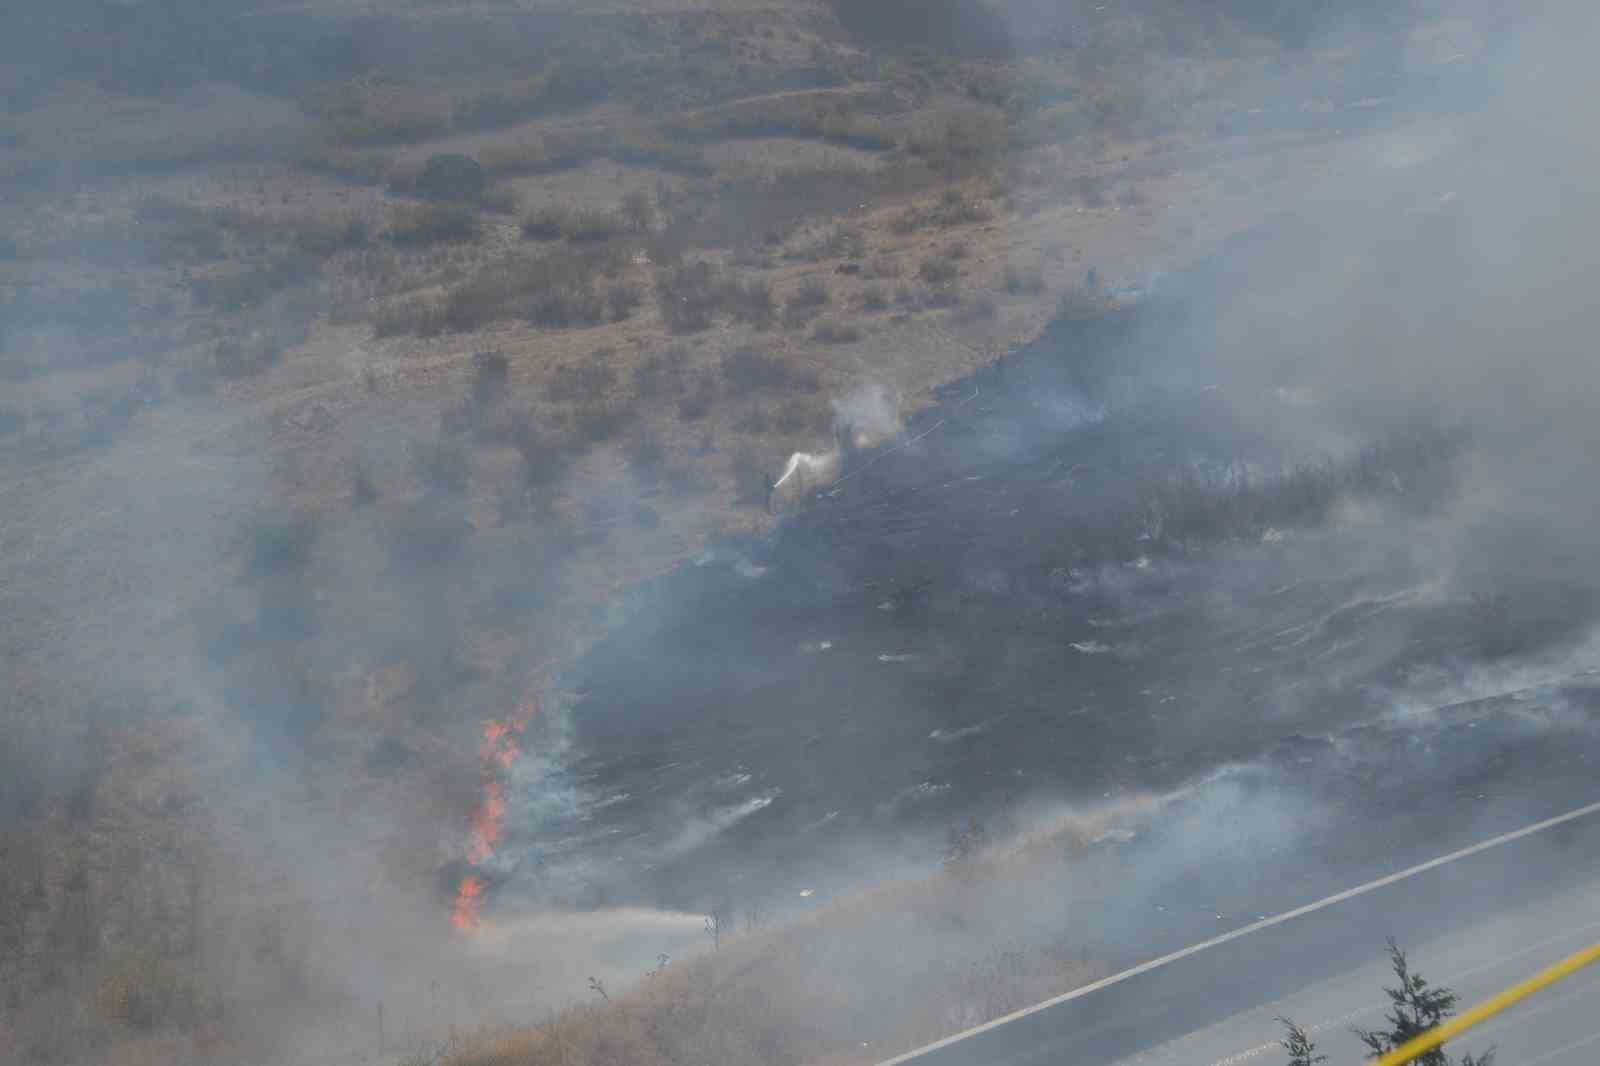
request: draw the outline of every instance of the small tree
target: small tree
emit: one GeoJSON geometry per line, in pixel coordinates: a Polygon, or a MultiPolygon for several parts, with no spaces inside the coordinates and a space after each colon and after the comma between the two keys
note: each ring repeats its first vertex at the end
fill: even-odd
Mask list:
{"type": "Polygon", "coordinates": [[[1305,1030],[1286,1018],[1280,1017],[1276,1020],[1285,1026],[1286,1035],[1279,1043],[1290,1056],[1288,1066],[1314,1066],[1318,1063],[1327,1061],[1327,1056],[1315,1054],[1316,1046],[1309,1038],[1305,1030]]]}
{"type": "MultiPolygon", "coordinates": [[[[1410,970],[1405,954],[1392,937],[1388,942],[1390,961],[1399,985],[1383,989],[1391,1004],[1384,1029],[1372,1031],[1356,1028],[1354,1032],[1368,1048],[1372,1058],[1380,1057],[1418,1036],[1435,1028],[1454,1013],[1458,996],[1448,988],[1431,986],[1424,978],[1410,970]]],[[[1286,1018],[1278,1018],[1288,1031],[1281,1044],[1290,1056],[1289,1066],[1313,1066],[1326,1058],[1314,1055],[1315,1046],[1302,1029],[1286,1018]]],[[[1440,1046],[1413,1059],[1416,1066],[1452,1066],[1452,1061],[1440,1046]]],[[[1492,1066],[1494,1054],[1492,1049],[1477,1058],[1466,1054],[1460,1061],[1460,1066],[1492,1066]]]]}

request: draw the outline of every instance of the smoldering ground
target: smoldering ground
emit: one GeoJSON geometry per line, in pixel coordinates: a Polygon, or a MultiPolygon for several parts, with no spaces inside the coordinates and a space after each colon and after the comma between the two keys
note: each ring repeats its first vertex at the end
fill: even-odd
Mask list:
{"type": "MultiPolygon", "coordinates": [[[[1586,467],[1594,376],[1581,285],[1594,257],[1593,212],[1573,194],[1594,163],[1584,139],[1586,96],[1559,74],[1549,26],[1587,24],[1557,10],[1478,59],[1487,107],[1408,112],[1404,78],[1394,127],[1340,155],[1286,216],[1188,275],[1169,278],[1113,331],[1062,323],[1037,346],[948,391],[953,400],[860,461],[874,466],[751,552],[759,578],[709,567],[670,583],[574,671],[576,738],[606,794],[673,793],[682,804],[609,807],[604,819],[650,840],[725,804],[776,797],[679,862],[620,863],[622,878],[597,877],[597,892],[695,905],[716,896],[732,871],[753,892],[783,893],[874,854],[912,865],[937,863],[947,823],[1036,794],[1180,783],[1210,764],[1247,759],[1295,734],[1322,735],[1383,717],[1399,702],[1439,705],[1469,676],[1483,695],[1515,688],[1535,662],[1564,677],[1582,670],[1594,608],[1586,467]],[[723,798],[705,784],[736,770],[748,776],[743,794],[723,798]],[[907,442],[942,418],[949,425],[911,447],[907,442]],[[1061,422],[1061,409],[1105,416],[1061,422]]],[[[539,828],[520,845],[539,855],[539,828]]]]}

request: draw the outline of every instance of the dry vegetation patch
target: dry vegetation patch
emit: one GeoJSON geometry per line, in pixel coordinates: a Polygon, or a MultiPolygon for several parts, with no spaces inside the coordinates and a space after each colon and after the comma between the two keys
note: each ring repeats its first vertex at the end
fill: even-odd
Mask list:
{"type": "MultiPolygon", "coordinates": [[[[1043,834],[1008,855],[968,853],[932,879],[891,885],[835,905],[783,929],[752,929],[695,958],[663,965],[623,994],[596,989],[598,1002],[566,1010],[550,1021],[519,1034],[485,1038],[446,1058],[447,1066],[566,1066],[617,1061],[663,1066],[694,1062],[871,1063],[1081,986],[1105,973],[1067,941],[1036,935],[1030,940],[1013,939],[1008,922],[988,910],[1060,878],[1067,855],[1082,846],[1081,825],[1067,831],[1043,834]]],[[[718,917],[725,938],[736,917],[731,911],[718,917]]]]}

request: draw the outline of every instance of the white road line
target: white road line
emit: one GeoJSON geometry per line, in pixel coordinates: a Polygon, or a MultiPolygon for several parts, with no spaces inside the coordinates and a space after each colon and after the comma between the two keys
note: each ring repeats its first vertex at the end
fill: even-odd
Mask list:
{"type": "MultiPolygon", "coordinates": [[[[1500,967],[1559,943],[1569,943],[1575,936],[1600,927],[1600,920],[1568,929],[1560,933],[1535,942],[1507,955],[1445,975],[1441,981],[1448,986],[1455,986],[1462,979],[1500,967]]],[[[1307,1033],[1311,1035],[1349,1024],[1362,1016],[1383,1009],[1383,1003],[1374,1002],[1343,1015],[1306,1026],[1307,1033]]],[[[1263,1054],[1280,1050],[1282,1045],[1276,1040],[1235,1052],[1213,1062],[1209,1066],[1237,1066],[1263,1054]]],[[[1494,1028],[1502,1023],[1490,1023],[1477,1031],[1481,1033],[1494,1028]]],[[[1168,1047],[1187,1038],[1181,1037],[1161,1046],[1168,1047]]],[[[1530,1017],[1543,1011],[1523,1013],[1516,1017],[1530,1017]]],[[[1568,1000],[1571,996],[1562,996],[1561,1001],[1568,1000]]]]}
{"type": "Polygon", "coordinates": [[[1451,863],[1600,811],[1599,801],[1402,870],[1291,910],[1263,919],[1210,939],[1170,953],[1027,1008],[1020,1010],[877,1064],[881,1066],[895,1066],[1039,1012],[1052,1008],[1259,931],[1279,925],[1377,890],[1451,863]]]}
{"type": "Polygon", "coordinates": [[[1523,1066],[1535,1066],[1571,1052],[1600,1040],[1600,1031],[1583,1039],[1533,1058],[1524,1061],[1523,1066]]]}

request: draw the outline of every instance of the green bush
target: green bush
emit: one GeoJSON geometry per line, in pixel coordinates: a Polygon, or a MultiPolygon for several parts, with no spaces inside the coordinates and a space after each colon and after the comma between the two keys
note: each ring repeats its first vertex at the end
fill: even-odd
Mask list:
{"type": "Polygon", "coordinates": [[[424,199],[448,201],[475,202],[481,199],[489,187],[489,177],[484,167],[475,159],[459,153],[438,153],[428,157],[420,171],[412,181],[410,192],[424,199]]]}
{"type": "Polygon", "coordinates": [[[466,205],[454,203],[433,203],[418,205],[403,205],[392,209],[389,220],[389,238],[397,244],[414,247],[426,247],[443,243],[469,243],[477,241],[481,235],[481,224],[476,212],[466,205]]]}

